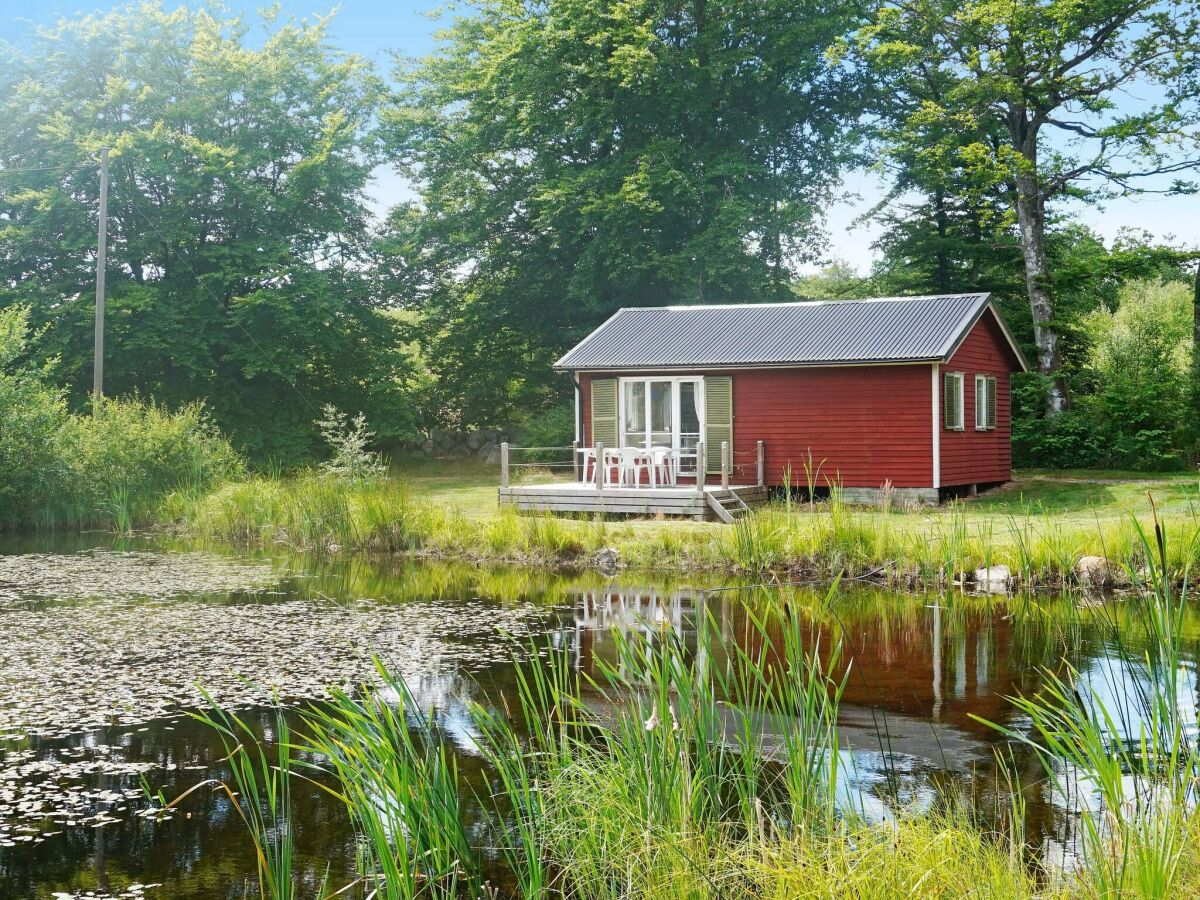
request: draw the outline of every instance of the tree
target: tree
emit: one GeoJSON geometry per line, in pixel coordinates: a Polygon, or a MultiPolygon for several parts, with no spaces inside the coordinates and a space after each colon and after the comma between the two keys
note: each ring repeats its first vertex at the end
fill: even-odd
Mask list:
{"type": "Polygon", "coordinates": [[[622,305],[770,300],[788,296],[794,268],[821,248],[820,211],[835,189],[838,170],[849,157],[849,133],[857,104],[857,73],[848,65],[830,64],[824,50],[856,23],[854,5],[826,0],[710,0],[609,2],[605,0],[548,0],[537,5],[503,0],[477,0],[449,30],[440,53],[399,71],[401,85],[384,117],[384,139],[399,168],[420,186],[421,215],[403,211],[392,220],[388,242],[413,254],[411,263],[390,268],[405,286],[417,285],[443,405],[473,423],[494,422],[551,403],[566,385],[548,368],[558,354],[622,305]]]}
{"type": "MultiPolygon", "coordinates": [[[[1191,391],[1192,406],[1191,411],[1194,431],[1200,430],[1200,351],[1194,350],[1192,360],[1192,369],[1191,376],[1192,380],[1191,391]]],[[[1193,348],[1200,348],[1200,261],[1197,261],[1193,287],[1192,308],[1192,330],[1193,348]]]]}
{"type": "Polygon", "coordinates": [[[797,276],[792,283],[792,291],[801,300],[825,300],[858,299],[878,296],[877,287],[871,278],[861,276],[851,263],[839,258],[835,258],[816,272],[797,276]]]}
{"type": "Polygon", "coordinates": [[[323,20],[307,25],[264,18],[265,36],[251,39],[246,23],[183,7],[170,12],[151,2],[57,24],[22,44],[0,46],[0,305],[28,304],[34,327],[46,329],[37,346],[81,404],[90,383],[97,196],[95,157],[101,147],[111,147],[106,388],[112,394],[136,392],[174,406],[205,397],[216,420],[248,452],[286,462],[303,459],[316,442],[314,423],[324,402],[367,413],[380,435],[395,438],[413,433],[402,382],[408,367],[394,320],[380,311],[369,277],[369,219],[363,196],[373,162],[369,133],[381,92],[365,61],[329,49],[323,20]]]}
{"type": "Polygon", "coordinates": [[[1193,357],[1192,334],[1192,290],[1185,281],[1130,281],[1121,288],[1115,311],[1097,310],[1087,320],[1090,343],[1087,366],[1096,390],[1085,402],[1107,447],[1107,463],[1123,467],[1156,469],[1178,467],[1187,437],[1190,375],[1193,357]]]}
{"type": "Polygon", "coordinates": [[[1063,409],[1069,397],[1062,379],[1054,280],[1047,253],[1048,204],[1068,197],[1096,202],[1115,195],[1147,191],[1191,191],[1195,186],[1183,177],[1200,166],[1196,83],[1200,56],[1200,8],[1188,0],[932,0],[883,0],[871,24],[859,32],[856,47],[907,109],[907,124],[933,142],[922,151],[939,165],[961,168],[975,185],[1010,185],[1039,370],[1053,380],[1046,402],[1051,414],[1063,409]],[[1117,98],[1131,91],[1151,100],[1120,106],[1117,98]]]}

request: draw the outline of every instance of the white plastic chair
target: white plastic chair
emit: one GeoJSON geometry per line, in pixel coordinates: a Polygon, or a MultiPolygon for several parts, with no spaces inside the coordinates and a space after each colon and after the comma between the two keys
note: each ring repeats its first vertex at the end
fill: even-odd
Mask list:
{"type": "Polygon", "coordinates": [[[634,487],[641,486],[641,471],[645,471],[651,486],[655,485],[655,478],[652,455],[639,448],[620,448],[621,481],[634,487]]]}
{"type": "Polygon", "coordinates": [[[653,457],[653,464],[656,474],[656,479],[659,484],[676,485],[675,457],[674,452],[670,447],[655,447],[651,450],[653,457]]]}
{"type": "Polygon", "coordinates": [[[602,479],[605,486],[610,486],[614,484],[622,484],[624,480],[621,450],[616,448],[606,448],[604,454],[602,479]]]}
{"type": "Polygon", "coordinates": [[[582,478],[582,482],[586,484],[594,483],[595,475],[596,457],[595,448],[585,447],[578,450],[581,456],[583,474],[582,478]]]}

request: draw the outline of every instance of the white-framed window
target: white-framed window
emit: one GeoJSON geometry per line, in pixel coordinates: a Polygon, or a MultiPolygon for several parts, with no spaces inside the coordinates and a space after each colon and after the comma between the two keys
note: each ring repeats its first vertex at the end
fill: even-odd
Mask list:
{"type": "Polygon", "coordinates": [[[996,397],[997,381],[995,377],[978,373],[975,377],[975,428],[979,431],[995,430],[996,426],[996,397]]]}
{"type": "Polygon", "coordinates": [[[960,372],[948,372],[944,374],[943,393],[943,416],[945,429],[960,431],[964,429],[964,374],[960,372]]]}
{"type": "Polygon", "coordinates": [[[646,448],[669,447],[679,454],[679,473],[695,474],[695,454],[704,431],[704,406],[703,377],[665,377],[624,377],[620,379],[619,404],[619,434],[621,446],[646,448]]]}

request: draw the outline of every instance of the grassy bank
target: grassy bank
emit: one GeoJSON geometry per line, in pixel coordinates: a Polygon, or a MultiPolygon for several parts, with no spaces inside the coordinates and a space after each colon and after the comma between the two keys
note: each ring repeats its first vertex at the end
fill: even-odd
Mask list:
{"type": "Polygon", "coordinates": [[[1148,643],[1145,652],[1120,651],[1125,664],[1144,666],[1138,692],[1113,700],[1062,662],[1047,670],[1039,693],[1009,698],[1022,714],[1014,730],[993,725],[1010,743],[996,758],[999,772],[991,805],[981,806],[943,786],[926,811],[906,811],[898,800],[892,817],[870,813],[840,731],[839,709],[851,666],[834,631],[812,630],[810,617],[789,605],[764,606],[737,637],[701,616],[693,647],[669,627],[615,632],[616,654],[591,677],[579,673],[570,650],[550,643],[519,654],[516,692],[470,708],[472,733],[491,774],[480,783],[460,776],[437,716],[420,706],[404,682],[380,667],[381,682],[308,708],[296,737],[277,749],[278,764],[245,728],[218,709],[205,716],[252,772],[234,771],[236,794],[255,815],[242,815],[259,854],[262,897],[297,897],[291,869],[286,781],[299,766],[325,775],[359,833],[361,875],[353,894],[395,899],[497,897],[615,900],[695,900],[827,897],[1151,898],[1195,895],[1200,889],[1200,844],[1193,792],[1200,761],[1188,698],[1180,694],[1185,603],[1166,576],[1166,535],[1152,530],[1143,542],[1148,589],[1129,601],[1148,643]],[[1025,795],[1047,785],[1079,822],[1077,854],[1061,865],[1025,843],[1025,795]],[[1027,765],[1039,771],[1032,782],[1017,775],[1027,765]]]}
{"type": "Polygon", "coordinates": [[[943,584],[981,567],[1006,565],[1017,580],[1028,586],[1056,585],[1071,577],[1081,556],[1105,557],[1114,578],[1145,565],[1134,513],[1146,522],[1151,514],[1150,492],[1168,524],[1171,572],[1179,574],[1197,552],[1200,518],[1196,480],[1188,477],[1131,478],[1103,473],[1030,473],[1002,491],[933,509],[883,511],[853,507],[835,497],[815,504],[778,501],[733,526],[673,520],[605,521],[522,515],[496,508],[494,472],[478,467],[456,471],[430,466],[387,478],[350,483],[311,475],[284,480],[260,478],[226,484],[212,491],[178,490],[163,502],[160,518],[184,533],[211,540],[328,551],[409,552],[422,555],[543,565],[581,565],[602,548],[616,548],[623,564],[634,568],[723,571],[784,577],[862,577],[898,584],[943,584]]]}

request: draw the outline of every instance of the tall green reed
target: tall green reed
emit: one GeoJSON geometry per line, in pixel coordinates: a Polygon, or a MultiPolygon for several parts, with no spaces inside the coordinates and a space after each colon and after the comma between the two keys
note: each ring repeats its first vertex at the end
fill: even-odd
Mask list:
{"type": "MultiPolygon", "coordinates": [[[[160,793],[156,798],[164,809],[176,808],[191,794],[206,787],[212,787],[223,793],[245,827],[255,850],[258,894],[262,900],[292,900],[300,896],[294,869],[294,838],[291,781],[294,772],[290,728],[282,708],[276,706],[273,711],[274,750],[270,750],[253,725],[221,705],[204,691],[206,707],[188,714],[218,733],[226,754],[223,761],[229,768],[229,779],[209,779],[201,782],[168,803],[160,793]]],[[[317,895],[324,896],[326,887],[323,882],[317,895]]]]}
{"type": "Polygon", "coordinates": [[[1114,681],[1107,697],[1094,680],[1068,665],[1063,672],[1046,670],[1041,690],[1035,695],[1009,698],[1031,726],[1031,731],[988,723],[1000,733],[1033,751],[1052,785],[1079,814],[1083,832],[1083,867],[1078,876],[1096,896],[1169,897],[1176,891],[1184,856],[1198,835],[1194,809],[1200,757],[1192,729],[1194,703],[1188,713],[1179,691],[1183,664],[1182,641],[1188,577],[1186,565],[1178,588],[1171,572],[1166,531],[1155,510],[1151,532],[1134,520],[1146,569],[1128,571],[1138,591],[1129,599],[1146,645],[1139,656],[1115,615],[1109,619],[1112,643],[1126,672],[1144,671],[1144,678],[1126,676],[1114,681]]]}
{"type": "Polygon", "coordinates": [[[417,898],[457,898],[463,893],[476,897],[481,885],[479,865],[467,833],[459,803],[463,788],[452,753],[438,738],[431,713],[421,709],[405,681],[376,661],[382,688],[333,692],[328,702],[314,706],[304,715],[308,747],[323,759],[314,765],[336,777],[338,788],[324,788],[345,804],[360,838],[360,867],[368,894],[385,900],[411,900],[417,898]]]}

